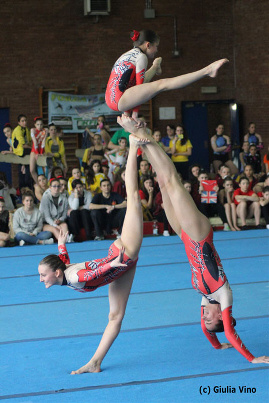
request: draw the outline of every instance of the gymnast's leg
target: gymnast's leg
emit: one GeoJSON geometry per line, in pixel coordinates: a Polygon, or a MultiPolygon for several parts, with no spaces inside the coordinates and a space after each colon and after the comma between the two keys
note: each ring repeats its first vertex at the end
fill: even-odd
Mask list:
{"type": "MultiPolygon", "coordinates": [[[[130,136],[130,149],[126,168],[125,181],[127,193],[127,209],[121,235],[121,239],[116,240],[115,244],[121,251],[122,247],[127,256],[133,260],[137,259],[143,237],[143,226],[141,202],[138,190],[136,153],[137,155],[137,145],[130,136]]],[[[120,331],[121,326],[135,273],[135,266],[109,285],[109,302],[110,308],[109,317],[109,321],[99,345],[94,355],[88,363],[76,371],[73,371],[72,374],[79,374],[87,372],[101,372],[101,364],[104,358],[120,331]]]]}
{"type": "Polygon", "coordinates": [[[183,88],[207,76],[214,78],[216,76],[219,69],[222,65],[229,61],[226,59],[222,59],[217,61],[198,71],[183,75],[171,78],[157,80],[152,82],[146,83],[129,88],[124,92],[119,101],[118,105],[118,109],[123,112],[134,108],[146,102],[151,99],[158,94],[162,92],[176,89],[183,88]]]}
{"type": "Polygon", "coordinates": [[[126,130],[134,134],[138,139],[139,145],[142,145],[144,151],[157,174],[159,184],[163,197],[164,208],[170,224],[177,234],[180,236],[181,228],[194,240],[198,242],[205,238],[208,234],[211,227],[207,218],[199,212],[191,196],[185,189],[178,177],[174,164],[158,144],[154,140],[151,136],[146,133],[145,128],[138,128],[135,126],[136,122],[129,117],[123,116],[117,120],[126,130]]]}

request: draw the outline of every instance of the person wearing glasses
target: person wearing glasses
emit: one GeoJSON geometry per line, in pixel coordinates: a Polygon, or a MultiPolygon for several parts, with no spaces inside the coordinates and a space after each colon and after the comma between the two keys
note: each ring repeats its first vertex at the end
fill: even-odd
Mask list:
{"type": "MultiPolygon", "coordinates": [[[[59,234],[61,228],[64,232],[68,232],[68,227],[66,222],[67,216],[68,206],[68,202],[67,198],[64,194],[60,193],[60,187],[61,187],[59,178],[51,178],[49,188],[45,192],[42,197],[40,205],[40,210],[43,216],[44,220],[44,224],[43,231],[50,231],[58,241],[59,234]]],[[[71,242],[73,237],[71,233],[67,241],[67,242],[71,242]]]]}

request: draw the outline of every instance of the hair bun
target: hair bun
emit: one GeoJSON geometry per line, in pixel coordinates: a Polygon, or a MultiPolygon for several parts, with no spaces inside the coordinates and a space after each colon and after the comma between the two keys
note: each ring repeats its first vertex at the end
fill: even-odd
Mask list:
{"type": "Polygon", "coordinates": [[[133,30],[131,34],[132,35],[131,38],[133,42],[137,41],[140,35],[140,32],[135,30],[133,30]]]}

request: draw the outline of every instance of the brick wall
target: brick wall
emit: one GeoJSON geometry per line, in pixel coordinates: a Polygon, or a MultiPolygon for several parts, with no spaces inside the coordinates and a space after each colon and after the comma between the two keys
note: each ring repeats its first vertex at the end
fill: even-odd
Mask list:
{"type": "Polygon", "coordinates": [[[158,107],[176,106],[177,121],[181,121],[181,101],[188,100],[226,99],[235,98],[242,107],[241,132],[245,134],[248,121],[256,121],[258,132],[263,135],[265,144],[269,146],[268,135],[269,120],[268,77],[268,40],[266,36],[269,2],[265,0],[226,0],[204,0],[200,2],[193,0],[155,0],[151,3],[156,12],[156,19],[144,19],[143,12],[145,5],[145,0],[137,0],[133,5],[123,0],[112,0],[112,11],[110,16],[99,17],[99,21],[94,17],[83,17],[83,0],[48,0],[44,2],[13,0],[15,1],[1,0],[0,31],[2,60],[0,66],[1,85],[0,98],[0,107],[9,107],[12,124],[16,125],[16,116],[20,113],[27,113],[30,123],[39,112],[38,105],[38,88],[42,86],[49,88],[69,88],[73,85],[78,85],[81,94],[99,93],[104,90],[113,63],[119,55],[130,48],[129,31],[133,29],[149,28],[157,31],[161,38],[159,53],[163,58],[163,77],[170,77],[198,69],[219,58],[226,57],[230,58],[230,64],[224,67],[215,81],[208,78],[182,90],[160,94],[154,99],[153,106],[155,125],[164,131],[167,121],[158,121],[158,107]],[[174,41],[173,16],[177,15],[177,38],[182,57],[173,58],[174,41]],[[200,89],[202,85],[217,85],[220,89],[217,95],[202,95],[200,89]]]}

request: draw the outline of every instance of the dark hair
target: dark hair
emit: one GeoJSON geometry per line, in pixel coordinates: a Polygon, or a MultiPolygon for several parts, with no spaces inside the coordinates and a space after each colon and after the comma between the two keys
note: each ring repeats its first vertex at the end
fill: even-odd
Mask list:
{"type": "Polygon", "coordinates": [[[52,182],[53,183],[56,181],[60,183],[60,179],[58,178],[56,178],[52,177],[49,182],[49,186],[52,186],[52,182]]]}
{"type": "Polygon", "coordinates": [[[233,179],[229,176],[228,176],[224,179],[223,184],[224,184],[229,181],[232,181],[233,183],[233,179]]]}
{"type": "Polygon", "coordinates": [[[52,254],[47,256],[40,261],[39,265],[48,265],[53,272],[54,272],[58,269],[59,269],[63,272],[65,271],[66,267],[65,263],[61,260],[59,256],[52,254]]]}
{"type": "Polygon", "coordinates": [[[10,123],[5,123],[3,129],[8,128],[12,129],[12,127],[10,123]]]}
{"type": "Polygon", "coordinates": [[[183,185],[188,183],[188,184],[192,185],[191,181],[189,180],[184,180],[182,183],[183,185]]]}
{"type": "Polygon", "coordinates": [[[249,121],[248,127],[253,124],[255,125],[255,124],[252,120],[250,123],[249,121]]]}
{"type": "Polygon", "coordinates": [[[51,178],[55,178],[56,177],[55,172],[57,170],[61,170],[61,175],[59,176],[64,176],[64,174],[63,169],[59,166],[54,166],[51,172],[51,178]]]}
{"type": "Polygon", "coordinates": [[[33,192],[30,188],[26,187],[25,187],[21,189],[22,200],[23,202],[25,198],[28,197],[32,197],[34,201],[34,194],[33,192]]]}
{"type": "Polygon", "coordinates": [[[81,180],[80,179],[76,179],[74,180],[73,180],[71,185],[73,190],[74,189],[75,189],[78,184],[83,186],[83,184],[81,180]]]}
{"type": "Polygon", "coordinates": [[[204,174],[208,175],[207,171],[206,170],[202,168],[202,169],[199,170],[198,177],[202,174],[204,174]]]}
{"type": "Polygon", "coordinates": [[[184,126],[181,124],[177,124],[176,128],[177,127],[181,127],[183,130],[183,137],[180,141],[181,145],[185,145],[187,143],[188,139],[188,135],[186,131],[185,130],[184,126]]]}
{"type": "Polygon", "coordinates": [[[168,127],[173,130],[175,131],[175,129],[176,129],[174,125],[170,124],[168,124],[167,123],[166,128],[168,127]]]}
{"type": "Polygon", "coordinates": [[[35,124],[37,121],[42,121],[43,123],[43,118],[41,117],[35,117],[34,120],[35,124]]]}
{"type": "Polygon", "coordinates": [[[269,186],[266,186],[264,187],[262,192],[264,193],[269,192],[269,186]]]}
{"type": "Polygon", "coordinates": [[[146,188],[145,187],[145,181],[150,180],[152,181],[153,188],[154,186],[154,181],[153,177],[149,175],[145,175],[143,178],[143,183],[141,187],[141,189],[146,196],[148,200],[149,196],[149,194],[146,188]]]}
{"type": "Polygon", "coordinates": [[[94,184],[95,180],[95,175],[93,170],[93,166],[96,162],[97,163],[100,165],[100,170],[101,172],[101,168],[102,166],[100,160],[93,160],[88,167],[87,182],[90,185],[94,184]]]}
{"type": "MultiPolygon", "coordinates": [[[[210,330],[210,332],[219,333],[224,332],[224,329],[223,320],[220,319],[216,325],[214,329],[210,330]]],[[[233,318],[233,323],[232,323],[235,328],[236,325],[236,321],[233,317],[232,320],[233,318]]]]}
{"type": "Polygon", "coordinates": [[[222,163],[218,166],[218,170],[219,170],[223,167],[227,167],[228,169],[228,166],[226,164],[222,163]]]}
{"type": "Polygon", "coordinates": [[[251,170],[254,170],[253,165],[249,164],[246,164],[244,168],[244,171],[246,167],[249,166],[253,169],[251,170]]]}
{"type": "Polygon", "coordinates": [[[126,137],[120,137],[118,141],[125,140],[127,144],[127,140],[126,137]]]}
{"type": "Polygon", "coordinates": [[[105,178],[103,179],[102,179],[100,183],[100,188],[101,186],[104,182],[109,182],[110,184],[111,185],[112,185],[110,179],[106,178],[105,178]]]}
{"type": "Polygon", "coordinates": [[[154,31],[150,30],[144,30],[138,31],[134,30],[130,33],[130,37],[134,43],[134,46],[137,47],[141,45],[145,42],[149,42],[152,44],[158,42],[159,42],[160,39],[158,35],[154,31]]]}
{"type": "Polygon", "coordinates": [[[249,183],[249,179],[247,177],[243,176],[242,176],[239,181],[239,185],[242,181],[243,180],[247,180],[249,183]]]}
{"type": "Polygon", "coordinates": [[[192,184],[197,183],[197,179],[198,181],[197,177],[194,176],[192,172],[192,170],[194,167],[198,167],[199,168],[199,172],[202,168],[199,164],[192,164],[189,168],[189,180],[190,180],[192,184]]]}
{"type": "Polygon", "coordinates": [[[17,120],[19,123],[22,118],[26,118],[27,120],[27,116],[23,114],[19,114],[21,115],[18,115],[17,120]]]}

